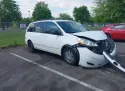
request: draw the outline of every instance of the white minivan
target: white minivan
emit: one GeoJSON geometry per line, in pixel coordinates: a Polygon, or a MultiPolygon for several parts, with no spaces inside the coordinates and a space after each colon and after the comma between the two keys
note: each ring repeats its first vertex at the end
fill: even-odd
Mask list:
{"type": "Polygon", "coordinates": [[[74,65],[78,64],[82,66],[91,68],[98,67],[102,66],[108,63],[108,60],[104,57],[103,52],[104,51],[112,56],[114,56],[116,53],[116,46],[114,42],[114,41],[109,38],[101,31],[89,31],[86,29],[85,29],[83,25],[77,22],[68,20],[41,20],[43,21],[39,21],[31,23],[26,30],[25,41],[29,49],[29,51],[34,52],[36,48],[37,49],[45,51],[59,55],[63,57],[66,62],[72,65],[74,65]]]}

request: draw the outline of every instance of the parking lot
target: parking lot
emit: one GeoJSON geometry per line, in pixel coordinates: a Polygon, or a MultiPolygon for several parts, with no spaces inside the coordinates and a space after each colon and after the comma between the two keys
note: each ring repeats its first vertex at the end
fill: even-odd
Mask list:
{"type": "MultiPolygon", "coordinates": [[[[116,68],[109,64],[106,65],[100,68],[92,69],[85,68],[80,66],[71,66],[64,62],[62,58],[56,55],[49,53],[41,51],[36,51],[36,53],[30,53],[26,47],[16,47],[18,48],[14,48],[4,49],[0,50],[0,91],[125,91],[125,74],[116,68]]],[[[116,42],[117,46],[117,52],[116,59],[124,68],[125,66],[125,42],[116,42]]]]}

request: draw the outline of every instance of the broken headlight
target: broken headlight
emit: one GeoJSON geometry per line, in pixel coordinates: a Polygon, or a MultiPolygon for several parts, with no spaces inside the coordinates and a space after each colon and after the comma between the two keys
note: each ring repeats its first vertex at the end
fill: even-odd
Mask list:
{"type": "Polygon", "coordinates": [[[78,38],[77,41],[81,44],[83,44],[87,46],[98,46],[96,43],[86,39],[82,38],[78,38]]]}

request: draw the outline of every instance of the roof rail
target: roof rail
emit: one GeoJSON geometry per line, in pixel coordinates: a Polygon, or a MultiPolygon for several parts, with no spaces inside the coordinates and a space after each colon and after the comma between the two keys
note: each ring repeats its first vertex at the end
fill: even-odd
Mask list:
{"type": "Polygon", "coordinates": [[[44,20],[65,20],[67,19],[57,18],[51,18],[47,19],[41,19],[44,20]]]}

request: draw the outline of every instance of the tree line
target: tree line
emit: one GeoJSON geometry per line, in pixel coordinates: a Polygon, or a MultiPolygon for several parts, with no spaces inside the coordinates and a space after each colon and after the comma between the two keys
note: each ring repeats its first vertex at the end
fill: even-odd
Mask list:
{"type": "MultiPolygon", "coordinates": [[[[56,17],[52,16],[51,10],[48,8],[48,4],[47,4],[44,2],[39,2],[35,5],[32,16],[31,18],[22,18],[22,15],[20,10],[19,5],[17,5],[16,1],[12,0],[4,0],[0,1],[0,22],[29,22],[39,20],[48,19],[55,18],[53,19],[58,19],[75,20],[83,24],[84,23],[90,22],[95,23],[93,22],[102,23],[120,23],[125,21],[124,16],[125,18],[125,0],[94,0],[94,6],[92,7],[92,11],[91,15],[87,7],[83,5],[84,6],[76,7],[74,8],[73,13],[73,17],[66,13],[63,13],[59,14],[59,17],[56,17]]],[[[3,28],[4,30],[4,23],[2,23],[3,28]]]]}
{"type": "MultiPolygon", "coordinates": [[[[32,16],[33,21],[47,19],[52,19],[50,18],[59,19],[74,20],[73,17],[72,18],[69,14],[65,13],[61,13],[60,12],[59,17],[56,17],[52,16],[50,9],[48,8],[48,4],[47,4],[44,2],[39,2],[35,5],[34,10],[32,16]]],[[[90,20],[90,15],[89,11],[86,6],[83,6],[79,7],[75,7],[73,13],[73,15],[76,21],[78,21],[82,23],[89,22],[90,20]]]]}

